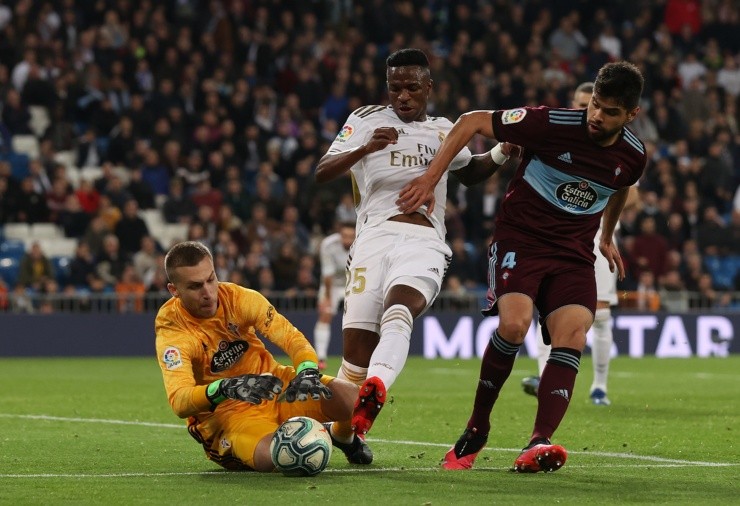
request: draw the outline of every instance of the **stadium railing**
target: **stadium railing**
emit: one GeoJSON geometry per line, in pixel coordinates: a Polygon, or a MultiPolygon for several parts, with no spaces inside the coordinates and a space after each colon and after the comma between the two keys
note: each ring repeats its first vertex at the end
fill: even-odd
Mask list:
{"type": "MultiPolygon", "coordinates": [[[[166,291],[141,294],[127,294],[105,293],[48,294],[26,293],[16,291],[8,293],[0,292],[0,313],[46,314],[55,313],[152,313],[157,311],[162,304],[170,298],[170,294],[166,291]]],[[[633,311],[652,311],[665,310],[673,312],[730,313],[740,312],[740,292],[721,292],[717,302],[712,302],[698,292],[681,291],[675,292],[661,291],[646,297],[638,292],[620,292],[618,308],[633,311]]],[[[435,301],[429,312],[466,313],[476,312],[485,305],[485,291],[478,290],[461,293],[443,291],[435,301]]],[[[317,311],[316,297],[312,295],[298,295],[288,292],[272,292],[264,294],[279,311],[317,311]]]]}

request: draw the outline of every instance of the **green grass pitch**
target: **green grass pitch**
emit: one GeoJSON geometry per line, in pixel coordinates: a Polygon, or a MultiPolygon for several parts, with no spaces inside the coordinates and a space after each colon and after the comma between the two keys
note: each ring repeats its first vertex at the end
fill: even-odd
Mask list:
{"type": "MultiPolygon", "coordinates": [[[[171,504],[186,505],[223,504],[276,505],[321,504],[393,505],[570,504],[740,504],[740,444],[740,355],[725,359],[614,359],[611,367],[609,407],[592,406],[587,399],[592,363],[584,358],[570,409],[554,440],[570,451],[568,463],[556,473],[519,475],[508,471],[520,448],[528,442],[536,407],[535,399],[522,393],[519,380],[536,370],[535,360],[519,359],[493,413],[490,442],[471,472],[440,471],[439,461],[461,432],[469,415],[480,361],[410,359],[368,438],[376,459],[370,467],[349,466],[340,451],[333,454],[329,469],[312,478],[284,478],[281,474],[228,473],[209,461],[168,407],[155,357],[103,359],[0,359],[0,504],[171,504]]],[[[330,371],[339,366],[336,358],[330,362],[330,371]]]]}

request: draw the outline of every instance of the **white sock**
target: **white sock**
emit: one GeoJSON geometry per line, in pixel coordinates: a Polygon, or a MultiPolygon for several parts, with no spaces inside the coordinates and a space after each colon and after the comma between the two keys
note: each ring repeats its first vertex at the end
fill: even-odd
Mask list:
{"type": "Polygon", "coordinates": [[[593,327],[592,356],[594,376],[591,391],[597,388],[607,392],[607,380],[613,340],[613,336],[611,323],[611,313],[609,308],[596,309],[593,327]]]}
{"type": "Polygon", "coordinates": [[[393,384],[403,368],[408,356],[413,322],[413,318],[408,308],[404,305],[396,304],[387,309],[381,318],[380,331],[380,340],[371,357],[367,375],[371,377],[376,376],[380,378],[388,390],[393,384]]]}
{"type": "Polygon", "coordinates": [[[366,368],[357,366],[348,362],[343,358],[340,367],[336,377],[345,380],[355,384],[361,386],[367,377],[368,368],[366,368]]]}
{"type": "Polygon", "coordinates": [[[539,376],[541,377],[548,359],[550,355],[551,347],[550,345],[545,345],[542,338],[542,330],[541,325],[537,324],[536,326],[537,332],[537,356],[538,368],[539,376]]]}
{"type": "Polygon", "coordinates": [[[325,323],[318,321],[315,326],[314,331],[314,346],[319,360],[326,360],[330,339],[330,334],[331,328],[329,323],[325,323]]]}

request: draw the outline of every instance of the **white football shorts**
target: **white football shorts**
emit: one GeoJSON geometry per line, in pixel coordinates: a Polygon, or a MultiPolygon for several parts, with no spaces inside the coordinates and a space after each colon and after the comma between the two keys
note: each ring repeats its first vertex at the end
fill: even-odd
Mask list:
{"type": "Polygon", "coordinates": [[[596,258],[594,267],[595,272],[597,295],[597,301],[605,301],[612,305],[616,305],[618,301],[616,285],[618,274],[616,267],[614,272],[610,272],[608,262],[599,249],[599,245],[602,229],[598,228],[594,240],[594,251],[596,258]]]}
{"type": "MultiPolygon", "coordinates": [[[[341,285],[333,284],[331,292],[331,314],[334,315],[337,313],[339,305],[343,300],[345,295],[345,286],[341,285]]],[[[326,296],[326,286],[322,283],[320,286],[318,294],[318,299],[319,301],[323,300],[326,296]]]]}
{"type": "Polygon", "coordinates": [[[345,294],[345,310],[342,328],[357,328],[379,333],[380,322],[383,312],[383,302],[391,287],[398,285],[408,285],[422,293],[427,302],[426,311],[440,292],[442,282],[452,254],[446,243],[440,240],[434,228],[399,222],[387,221],[376,227],[363,229],[357,237],[350,252],[349,280],[345,294]]]}

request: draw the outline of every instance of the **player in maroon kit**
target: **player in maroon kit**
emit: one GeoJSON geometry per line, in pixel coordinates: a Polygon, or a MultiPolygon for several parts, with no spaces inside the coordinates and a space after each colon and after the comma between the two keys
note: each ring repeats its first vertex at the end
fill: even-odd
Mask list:
{"type": "Polygon", "coordinates": [[[499,324],[484,353],[472,414],[461,437],[445,456],[444,469],[469,469],[486,443],[490,429],[490,414],[501,388],[511,372],[518,351],[531,324],[534,306],[538,311],[545,341],[553,347],[539,385],[537,413],[531,440],[513,464],[516,472],[556,471],[563,465],[568,455],[564,448],[549,441],[565,414],[570,401],[587,332],[592,323],[596,306],[593,241],[603,213],[603,231],[599,247],[613,270],[616,266],[621,279],[625,268],[611,237],[630,188],[640,178],[646,163],[645,147],[626,126],[638,114],[643,78],[637,67],[624,61],[603,65],[595,81],[593,96],[586,110],[529,107],[507,110],[468,112],[457,120],[425,174],[406,185],[399,195],[399,206],[403,212],[412,212],[425,202],[433,209],[433,189],[453,156],[477,134],[522,146],[524,150],[521,162],[507,192],[496,221],[496,229],[489,251],[489,289],[486,315],[499,315],[499,324]]]}

